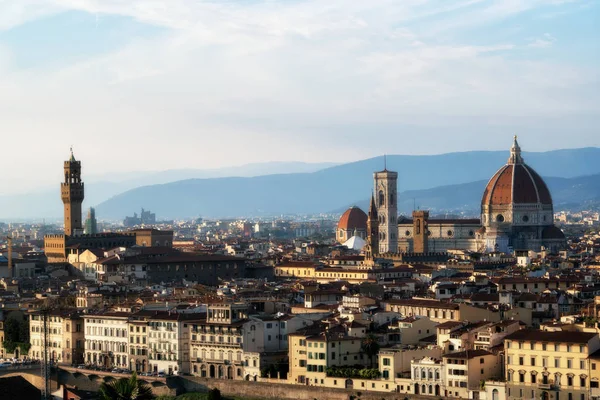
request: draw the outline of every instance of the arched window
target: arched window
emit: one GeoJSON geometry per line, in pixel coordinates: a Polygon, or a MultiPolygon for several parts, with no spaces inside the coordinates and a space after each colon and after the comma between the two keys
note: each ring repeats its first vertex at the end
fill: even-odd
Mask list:
{"type": "Polygon", "coordinates": [[[384,206],[385,204],[385,196],[383,191],[381,189],[379,192],[379,206],[384,206]]]}

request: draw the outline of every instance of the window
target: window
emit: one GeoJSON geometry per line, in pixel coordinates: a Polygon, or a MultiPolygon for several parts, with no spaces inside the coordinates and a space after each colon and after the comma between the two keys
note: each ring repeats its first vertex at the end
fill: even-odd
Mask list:
{"type": "Polygon", "coordinates": [[[570,359],[568,359],[567,362],[567,367],[568,369],[572,369],[573,368],[572,364],[572,360],[570,359]]]}
{"type": "Polygon", "coordinates": [[[535,357],[531,357],[531,366],[535,366],[536,365],[536,361],[535,357]]]}
{"type": "Polygon", "coordinates": [[[519,365],[524,365],[524,357],[519,357],[519,365]]]}
{"type": "Polygon", "coordinates": [[[580,387],[585,387],[586,385],[586,378],[582,377],[580,377],[580,387]]]}
{"type": "Polygon", "coordinates": [[[559,368],[560,366],[560,358],[555,358],[554,361],[554,366],[555,368],[559,368]]]}
{"type": "Polygon", "coordinates": [[[389,366],[390,364],[390,359],[388,358],[383,358],[383,365],[385,366],[389,366]]]}

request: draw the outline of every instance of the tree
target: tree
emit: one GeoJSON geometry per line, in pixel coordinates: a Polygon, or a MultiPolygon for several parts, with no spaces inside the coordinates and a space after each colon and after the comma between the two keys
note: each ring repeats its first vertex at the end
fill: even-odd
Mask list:
{"type": "Polygon", "coordinates": [[[208,393],[208,395],[207,400],[220,400],[222,399],[220,391],[216,388],[212,388],[208,393]]]}
{"type": "Polygon", "coordinates": [[[373,356],[379,354],[380,346],[377,340],[377,337],[372,334],[369,334],[362,339],[361,346],[361,350],[369,357],[370,361],[370,366],[373,367],[373,356]]]}
{"type": "Polygon", "coordinates": [[[9,318],[4,325],[5,339],[8,342],[19,342],[20,336],[20,326],[19,321],[13,318],[9,318]]]}
{"type": "Polygon", "coordinates": [[[100,388],[99,392],[101,400],[148,400],[155,399],[150,386],[137,380],[137,375],[135,371],[129,379],[125,378],[107,383],[103,383],[100,388]]]}

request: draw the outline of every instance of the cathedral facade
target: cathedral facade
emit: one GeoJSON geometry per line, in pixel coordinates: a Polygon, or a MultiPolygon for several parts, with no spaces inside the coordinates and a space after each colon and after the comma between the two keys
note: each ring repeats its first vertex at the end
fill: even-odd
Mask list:
{"type": "Polygon", "coordinates": [[[515,136],[508,161],[490,179],[483,193],[481,204],[481,218],[467,219],[430,219],[427,211],[414,211],[411,218],[401,217],[397,219],[397,200],[396,191],[397,173],[385,170],[374,174],[374,193],[369,214],[366,255],[375,258],[377,250],[380,255],[398,253],[439,253],[454,249],[478,252],[492,252],[496,251],[508,253],[512,250],[525,250],[540,251],[544,249],[555,252],[565,247],[566,241],[564,234],[553,222],[554,212],[551,194],[543,179],[530,167],[523,160],[520,147],[515,136]],[[377,220],[371,221],[373,215],[377,220]]]}

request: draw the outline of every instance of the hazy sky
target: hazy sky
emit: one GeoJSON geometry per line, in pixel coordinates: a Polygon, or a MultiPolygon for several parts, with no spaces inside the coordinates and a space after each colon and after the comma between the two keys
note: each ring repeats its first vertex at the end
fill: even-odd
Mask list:
{"type": "Polygon", "coordinates": [[[415,154],[482,149],[508,149],[516,132],[524,150],[535,151],[568,147],[600,146],[600,1],[552,0],[305,0],[0,0],[0,115],[2,186],[16,188],[16,179],[48,185],[58,180],[70,145],[84,162],[84,173],[96,174],[104,171],[216,167],[272,160],[325,161],[344,162],[387,153],[415,154]]]}

